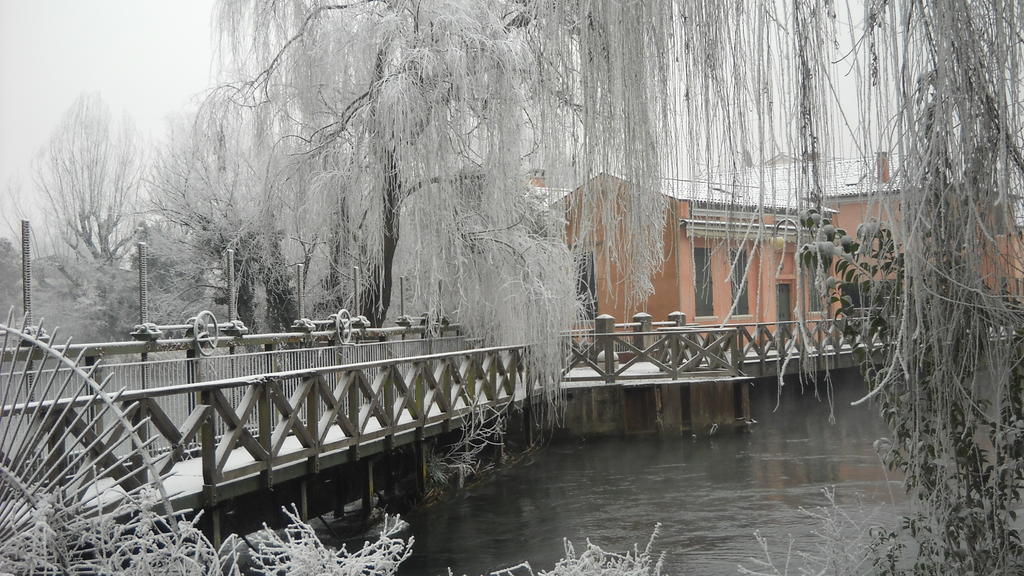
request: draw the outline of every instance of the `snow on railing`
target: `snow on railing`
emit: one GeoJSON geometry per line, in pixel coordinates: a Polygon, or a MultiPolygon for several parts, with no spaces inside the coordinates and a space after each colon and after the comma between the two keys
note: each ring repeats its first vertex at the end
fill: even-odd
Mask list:
{"type": "Polygon", "coordinates": [[[637,314],[631,323],[615,323],[611,316],[599,316],[592,331],[574,330],[565,335],[567,358],[564,381],[603,381],[610,384],[618,381],[663,379],[668,380],[741,376],[745,365],[756,363],[781,362],[790,357],[807,358],[850,353],[858,346],[873,351],[881,344],[872,340],[866,324],[861,318],[818,319],[801,322],[792,321],[714,325],[686,325],[684,314],[674,313],[669,321],[653,322],[648,314],[637,314]]]}

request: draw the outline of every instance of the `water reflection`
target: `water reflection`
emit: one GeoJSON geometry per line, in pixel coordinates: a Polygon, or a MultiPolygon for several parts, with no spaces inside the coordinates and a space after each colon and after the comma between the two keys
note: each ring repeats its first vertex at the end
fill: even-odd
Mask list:
{"type": "MultiPolygon", "coordinates": [[[[865,502],[861,508],[874,514],[890,499],[890,487],[898,499],[899,483],[887,483],[871,442],[886,434],[874,408],[852,408],[847,405],[864,391],[858,376],[849,373],[835,377],[835,423],[830,425],[828,403],[799,392],[799,385],[786,386],[778,411],[774,383],[761,383],[752,397],[752,412],[758,423],[749,435],[719,435],[710,440],[631,438],[549,446],[523,463],[503,471],[445,504],[414,513],[409,518],[416,539],[414,555],[402,571],[406,576],[444,574],[449,566],[455,574],[480,574],[528,560],[535,569],[549,568],[563,555],[562,537],[582,544],[587,538],[607,549],[621,550],[647,540],[656,522],[663,524],[656,548],[667,551],[665,574],[736,574],[736,565],[755,553],[754,530],[782,539],[790,532],[799,538],[814,528],[797,508],[824,504],[820,488],[835,484],[841,503],[865,502]]],[[[881,520],[892,520],[891,506],[884,506],[881,520]]]]}

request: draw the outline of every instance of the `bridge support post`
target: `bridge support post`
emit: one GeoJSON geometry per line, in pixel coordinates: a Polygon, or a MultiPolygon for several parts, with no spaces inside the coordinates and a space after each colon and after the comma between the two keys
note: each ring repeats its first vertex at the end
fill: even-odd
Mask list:
{"type": "Polygon", "coordinates": [[[223,512],[221,506],[204,507],[203,514],[203,522],[206,533],[211,543],[215,549],[219,549],[223,542],[223,512]]]}
{"type": "Polygon", "coordinates": [[[393,443],[385,441],[387,447],[381,456],[383,463],[383,474],[384,478],[383,493],[386,501],[393,501],[397,493],[396,478],[396,467],[395,459],[398,457],[393,448],[393,443]]]}
{"type": "Polygon", "coordinates": [[[257,404],[257,427],[258,441],[267,454],[267,458],[264,469],[261,473],[262,484],[265,489],[272,490],[274,486],[273,469],[273,456],[272,437],[273,423],[271,415],[271,400],[270,396],[273,392],[271,384],[268,382],[264,382],[259,385],[257,404]]]}
{"type": "MultiPolygon", "coordinates": [[[[298,511],[302,520],[306,521],[310,518],[309,509],[308,486],[308,480],[309,476],[304,476],[299,479],[299,496],[298,511]]],[[[315,480],[317,476],[313,476],[315,480]]]]}
{"type": "Polygon", "coordinates": [[[347,472],[350,472],[351,464],[342,464],[334,468],[334,481],[332,485],[334,489],[334,496],[333,500],[334,506],[333,513],[335,518],[339,519],[343,517],[345,512],[345,506],[348,502],[349,486],[349,477],[347,472]]]}
{"type": "Polygon", "coordinates": [[[414,446],[415,472],[417,499],[421,498],[426,494],[428,478],[428,447],[422,439],[416,439],[414,446]]]}
{"type": "Polygon", "coordinates": [[[365,458],[357,464],[359,470],[360,480],[360,486],[361,512],[364,518],[369,517],[373,506],[374,482],[374,467],[372,458],[365,458]]]}
{"type": "Polygon", "coordinates": [[[750,387],[749,383],[744,381],[735,382],[734,394],[737,401],[738,412],[736,415],[737,419],[741,419],[745,423],[749,423],[751,419],[750,402],[750,394],[749,396],[750,387]]]}
{"type": "Polygon", "coordinates": [[[523,400],[522,419],[522,425],[524,433],[524,439],[527,448],[533,447],[534,443],[533,417],[532,402],[532,397],[529,396],[523,400]]]}

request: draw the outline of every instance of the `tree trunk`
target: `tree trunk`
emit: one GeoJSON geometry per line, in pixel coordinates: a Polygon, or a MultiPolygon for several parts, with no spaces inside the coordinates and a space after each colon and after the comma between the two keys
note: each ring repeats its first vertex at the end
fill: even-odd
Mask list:
{"type": "Polygon", "coordinates": [[[236,312],[239,319],[248,327],[253,330],[257,329],[256,320],[256,284],[254,280],[254,275],[244,258],[235,258],[236,296],[236,312]]]}
{"type": "Polygon", "coordinates": [[[389,147],[384,150],[384,166],[385,170],[383,192],[384,196],[382,257],[380,261],[372,265],[361,290],[359,312],[367,318],[373,326],[381,326],[386,318],[390,304],[393,279],[393,266],[395,253],[398,245],[400,232],[400,206],[402,189],[395,150],[389,147]]]}
{"type": "Polygon", "coordinates": [[[295,294],[290,283],[291,275],[288,270],[281,246],[281,234],[274,232],[264,248],[264,260],[261,268],[266,295],[267,304],[266,317],[269,329],[275,331],[287,330],[297,317],[295,294]]]}
{"type": "Polygon", "coordinates": [[[329,247],[330,255],[329,268],[325,284],[327,296],[326,303],[329,311],[334,312],[347,307],[353,301],[346,292],[343,271],[347,265],[344,257],[345,231],[349,229],[349,220],[346,199],[342,197],[334,214],[329,247]]]}

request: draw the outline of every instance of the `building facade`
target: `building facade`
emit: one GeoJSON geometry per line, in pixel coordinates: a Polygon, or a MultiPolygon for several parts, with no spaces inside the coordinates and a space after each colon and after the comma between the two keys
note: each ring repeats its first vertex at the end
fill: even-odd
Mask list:
{"type": "MultiPolygon", "coordinates": [[[[622,322],[643,311],[662,321],[673,311],[683,311],[689,323],[706,324],[787,321],[801,316],[808,319],[830,315],[830,308],[812,274],[796,266],[798,245],[811,240],[806,233],[798,234],[798,215],[813,208],[852,234],[866,220],[892,221],[894,208],[886,199],[894,188],[889,155],[881,153],[874,158],[813,163],[783,159],[759,169],[751,169],[706,180],[662,179],[660,192],[665,200],[664,250],[661,269],[652,277],[653,295],[638,303],[629,300],[622,268],[605,249],[600,237],[590,241],[588,249],[580,249],[579,288],[593,303],[592,314],[609,314],[622,322]],[[825,182],[817,189],[808,183],[825,182]]],[[[611,199],[629,189],[630,183],[613,175],[600,174],[562,199],[569,216],[569,241],[573,242],[572,223],[578,221],[580,210],[594,209],[599,203],[585,201],[588,195],[611,199]]]]}

